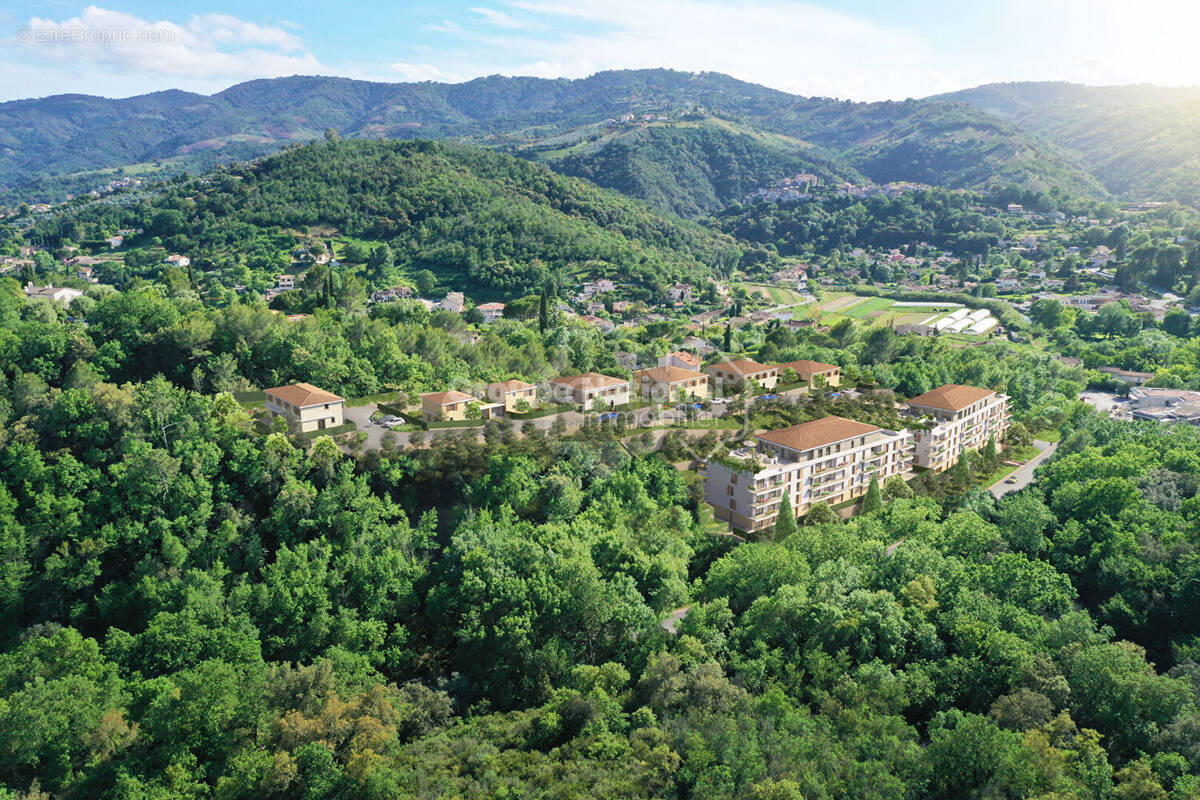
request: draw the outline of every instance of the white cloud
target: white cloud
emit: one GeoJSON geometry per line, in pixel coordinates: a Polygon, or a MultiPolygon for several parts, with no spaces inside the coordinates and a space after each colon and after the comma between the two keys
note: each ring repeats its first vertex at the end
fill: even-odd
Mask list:
{"type": "Polygon", "coordinates": [[[281,27],[263,26],[224,14],[195,15],[183,24],[163,20],[151,21],[128,14],[89,5],[80,15],[62,21],[34,17],[18,31],[16,42],[30,59],[69,64],[75,69],[94,67],[109,74],[183,78],[204,86],[222,86],[239,80],[322,71],[322,66],[296,34],[281,27]]]}
{"type": "Polygon", "coordinates": [[[470,9],[473,13],[480,15],[493,24],[501,27],[514,29],[523,27],[522,23],[518,21],[508,14],[498,10],[486,7],[474,7],[470,9]]]}
{"type": "Polygon", "coordinates": [[[446,71],[434,65],[423,63],[393,62],[390,68],[404,81],[418,82],[425,81],[450,82],[459,82],[469,79],[471,75],[446,71]]]}
{"type": "Polygon", "coordinates": [[[475,74],[494,72],[551,77],[581,77],[603,69],[669,67],[689,71],[716,71],[799,94],[871,99],[918,96],[957,87],[944,69],[946,60],[919,35],[877,25],[854,15],[813,5],[767,0],[734,4],[699,0],[610,0],[602,4],[583,0],[515,0],[507,5],[532,16],[540,26],[567,29],[555,35],[528,35],[521,32],[471,34],[486,52],[522,54],[526,60],[503,67],[481,64],[475,74]],[[580,21],[586,22],[587,32],[578,32],[580,21]]]}

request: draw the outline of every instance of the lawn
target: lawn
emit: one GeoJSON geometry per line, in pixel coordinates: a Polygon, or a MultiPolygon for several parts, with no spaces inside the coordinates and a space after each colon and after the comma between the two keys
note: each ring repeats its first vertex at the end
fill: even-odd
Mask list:
{"type": "Polygon", "coordinates": [[[857,319],[861,319],[875,312],[881,312],[892,307],[895,301],[889,298],[879,297],[873,297],[863,302],[859,303],[838,312],[846,316],[857,319]]]}

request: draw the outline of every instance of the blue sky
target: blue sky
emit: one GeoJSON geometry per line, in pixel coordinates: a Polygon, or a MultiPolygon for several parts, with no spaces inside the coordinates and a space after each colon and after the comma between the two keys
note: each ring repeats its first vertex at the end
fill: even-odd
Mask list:
{"type": "Polygon", "coordinates": [[[717,71],[794,93],[865,100],[918,97],[995,81],[1064,80],[1095,84],[1138,83],[1200,85],[1200,50],[1193,41],[1200,22],[1200,4],[1183,0],[890,0],[827,2],[672,0],[537,0],[333,3],[197,0],[186,3],[99,1],[95,6],[61,0],[16,3],[0,1],[0,100],[73,92],[120,96],[173,88],[210,93],[247,79],[296,74],[337,75],[383,81],[427,80],[456,81],[492,74],[579,78],[603,69],[658,67],[717,71]]]}

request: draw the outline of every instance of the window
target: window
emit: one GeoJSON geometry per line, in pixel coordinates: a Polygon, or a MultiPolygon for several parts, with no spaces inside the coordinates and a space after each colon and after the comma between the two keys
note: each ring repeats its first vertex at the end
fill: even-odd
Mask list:
{"type": "Polygon", "coordinates": [[[727,485],[726,489],[727,491],[727,495],[732,495],[733,493],[733,486],[731,485],[727,485]]]}
{"type": "Polygon", "coordinates": [[[736,510],[737,506],[736,505],[736,500],[732,499],[730,501],[730,509],[732,510],[736,510]]]}

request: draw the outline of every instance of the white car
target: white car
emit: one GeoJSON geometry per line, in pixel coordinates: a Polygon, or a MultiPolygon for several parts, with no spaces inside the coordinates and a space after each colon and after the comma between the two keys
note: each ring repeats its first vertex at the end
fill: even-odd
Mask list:
{"type": "Polygon", "coordinates": [[[731,402],[731,398],[725,397],[719,397],[717,398],[713,398],[711,401],[713,405],[720,405],[727,404],[731,402]]]}

